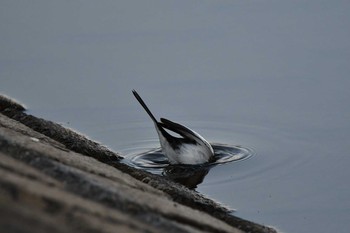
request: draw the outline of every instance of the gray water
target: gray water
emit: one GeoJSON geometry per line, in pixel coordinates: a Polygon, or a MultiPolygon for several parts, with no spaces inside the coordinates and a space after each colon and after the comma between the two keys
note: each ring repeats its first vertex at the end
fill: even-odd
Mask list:
{"type": "Polygon", "coordinates": [[[349,104],[350,96],[350,1],[299,0],[293,1],[241,1],[0,1],[0,92],[15,98],[26,105],[29,113],[58,122],[85,134],[130,158],[134,154],[160,147],[151,121],[131,94],[131,89],[137,89],[157,117],[165,117],[194,129],[210,142],[247,148],[253,153],[249,158],[215,166],[209,172],[195,190],[234,209],[237,216],[275,227],[282,232],[349,232],[350,226],[350,153],[350,108],[349,104]]]}

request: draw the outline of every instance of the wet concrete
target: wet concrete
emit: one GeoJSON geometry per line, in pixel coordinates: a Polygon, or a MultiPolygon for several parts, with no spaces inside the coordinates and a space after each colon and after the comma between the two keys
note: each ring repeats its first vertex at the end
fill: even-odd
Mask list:
{"type": "Polygon", "coordinates": [[[97,143],[90,140],[84,136],[53,122],[42,119],[26,114],[24,107],[9,98],[0,97],[0,232],[138,232],[271,232],[277,232],[273,229],[235,217],[223,206],[185,187],[166,178],[133,168],[119,162],[122,156],[97,143]]]}

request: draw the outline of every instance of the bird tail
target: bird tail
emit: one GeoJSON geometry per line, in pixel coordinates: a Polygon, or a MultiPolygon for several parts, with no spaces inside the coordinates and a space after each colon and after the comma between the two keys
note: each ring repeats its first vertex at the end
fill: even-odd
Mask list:
{"type": "Polygon", "coordinates": [[[135,90],[132,90],[132,94],[133,93],[135,97],[138,101],[148,114],[155,123],[157,123],[158,122],[147,106],[139,95],[135,90]]]}

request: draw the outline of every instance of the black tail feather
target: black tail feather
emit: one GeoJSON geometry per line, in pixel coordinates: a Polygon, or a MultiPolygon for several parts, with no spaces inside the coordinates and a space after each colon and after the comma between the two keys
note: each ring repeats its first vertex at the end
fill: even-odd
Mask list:
{"type": "Polygon", "coordinates": [[[135,90],[132,90],[132,94],[133,93],[135,97],[138,101],[148,114],[155,123],[157,123],[158,122],[147,106],[139,95],[135,90]]]}

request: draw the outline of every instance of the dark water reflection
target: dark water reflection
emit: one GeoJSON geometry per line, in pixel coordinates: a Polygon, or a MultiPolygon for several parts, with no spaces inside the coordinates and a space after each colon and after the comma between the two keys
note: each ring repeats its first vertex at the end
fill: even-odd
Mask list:
{"type": "Polygon", "coordinates": [[[202,183],[206,175],[208,174],[211,167],[210,165],[204,166],[194,166],[174,165],[170,165],[166,167],[165,167],[162,174],[163,174],[172,180],[181,184],[182,184],[190,189],[196,189],[198,185],[202,183]]]}

